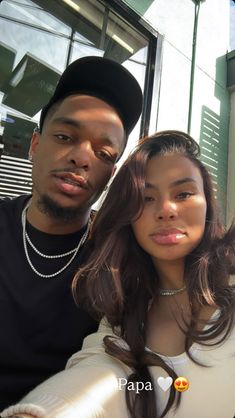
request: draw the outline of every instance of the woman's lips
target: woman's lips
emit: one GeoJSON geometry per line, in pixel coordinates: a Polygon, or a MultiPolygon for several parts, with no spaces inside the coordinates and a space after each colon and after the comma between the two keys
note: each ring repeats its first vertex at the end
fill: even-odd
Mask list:
{"type": "Polygon", "coordinates": [[[159,231],[153,234],[151,234],[151,237],[152,239],[155,243],[163,245],[176,244],[185,237],[185,233],[181,231],[176,229],[171,229],[173,230],[167,230],[159,231]]]}

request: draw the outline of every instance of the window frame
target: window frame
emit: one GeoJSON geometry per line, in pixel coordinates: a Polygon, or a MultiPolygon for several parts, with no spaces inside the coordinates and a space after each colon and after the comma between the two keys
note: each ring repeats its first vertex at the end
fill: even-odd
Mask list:
{"type": "MultiPolygon", "coordinates": [[[[122,18],[149,41],[146,68],[146,72],[143,96],[143,108],[141,117],[140,132],[140,137],[148,135],[151,128],[152,132],[156,131],[157,125],[160,90],[161,69],[162,57],[162,47],[163,37],[152,27],[137,13],[134,10],[121,0],[96,0],[104,4],[104,7],[114,12],[122,18]],[[153,114],[153,120],[151,123],[151,117],[153,114]]],[[[33,2],[39,5],[56,17],[58,17],[51,1],[43,0],[33,0],[33,2]]],[[[64,9],[66,13],[73,17],[74,22],[76,22],[76,12],[62,0],[57,0],[58,7],[64,9]]],[[[69,48],[66,66],[69,64],[70,54],[70,50],[69,48]]],[[[63,22],[68,25],[66,17],[63,22]]]]}

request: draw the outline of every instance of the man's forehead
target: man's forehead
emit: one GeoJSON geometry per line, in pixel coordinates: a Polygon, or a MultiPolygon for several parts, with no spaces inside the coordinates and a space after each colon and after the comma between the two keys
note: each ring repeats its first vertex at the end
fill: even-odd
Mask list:
{"type": "Polygon", "coordinates": [[[74,93],[74,94],[67,96],[63,99],[60,101],[61,105],[65,105],[70,104],[76,105],[82,109],[83,108],[88,108],[95,109],[104,108],[109,109],[116,113],[121,119],[120,114],[120,113],[116,105],[102,98],[92,94],[74,93]]]}
{"type": "MultiPolygon", "coordinates": [[[[62,116],[55,114],[51,121],[51,124],[54,125],[65,125],[65,126],[74,128],[79,129],[87,128],[86,118],[83,119],[83,118],[80,119],[71,117],[63,116],[62,116]]],[[[111,143],[111,141],[108,137],[105,128],[104,129],[104,130],[100,132],[99,131],[99,136],[102,137],[103,140],[108,143],[108,142],[111,143]]],[[[95,134],[97,132],[94,132],[94,136],[95,134]]],[[[91,126],[90,126],[91,128],[93,127],[91,126]]]]}
{"type": "Polygon", "coordinates": [[[85,127],[91,130],[93,129],[93,136],[97,135],[108,145],[116,145],[122,154],[126,144],[126,135],[124,129],[123,122],[119,115],[113,107],[99,98],[92,96],[79,93],[67,96],[58,103],[55,103],[53,107],[52,112],[49,117],[51,126],[61,125],[75,129],[81,130],[85,127]],[[97,133],[97,125],[95,128],[95,122],[99,122],[100,129],[97,133]]]}

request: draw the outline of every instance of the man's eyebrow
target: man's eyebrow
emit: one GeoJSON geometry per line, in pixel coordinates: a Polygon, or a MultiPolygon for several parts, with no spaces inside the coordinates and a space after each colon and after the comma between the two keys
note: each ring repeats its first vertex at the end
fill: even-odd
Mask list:
{"type": "Polygon", "coordinates": [[[80,129],[82,127],[82,123],[81,122],[71,118],[65,117],[58,117],[52,120],[52,124],[59,123],[71,126],[80,129]]]}
{"type": "MultiPolygon", "coordinates": [[[[64,124],[67,125],[74,127],[78,129],[81,129],[83,125],[82,122],[79,121],[72,118],[64,117],[56,117],[52,122],[53,124],[58,123],[64,124]]],[[[100,136],[103,145],[113,146],[115,145],[111,138],[108,137],[106,133],[104,133],[100,135],[100,136]]]]}
{"type": "MultiPolygon", "coordinates": [[[[170,182],[170,187],[174,187],[185,183],[191,182],[196,183],[196,180],[194,178],[188,177],[187,177],[180,179],[176,180],[171,183],[170,182]]],[[[157,189],[159,188],[155,185],[151,183],[147,182],[146,181],[145,186],[148,189],[157,189]]]]}
{"type": "Polygon", "coordinates": [[[116,146],[115,142],[110,139],[106,134],[103,136],[101,136],[102,144],[104,145],[111,146],[113,146],[111,147],[116,146]]]}

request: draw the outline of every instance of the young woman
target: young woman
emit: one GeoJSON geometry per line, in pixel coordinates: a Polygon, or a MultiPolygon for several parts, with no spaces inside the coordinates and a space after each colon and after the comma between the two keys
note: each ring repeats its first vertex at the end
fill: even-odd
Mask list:
{"type": "Polygon", "coordinates": [[[235,229],[233,225],[226,233],[219,219],[211,179],[205,167],[198,158],[199,146],[189,135],[176,131],[165,131],[143,140],[118,172],[100,211],[95,219],[89,244],[91,252],[86,264],[76,275],[73,290],[76,300],[100,319],[105,317],[98,332],[85,339],[83,349],[71,358],[65,370],[41,385],[24,398],[19,404],[4,411],[1,417],[92,418],[153,418],[162,417],[193,418],[232,418],[235,414],[234,380],[235,376],[235,287],[230,276],[235,272],[235,229]]]}

